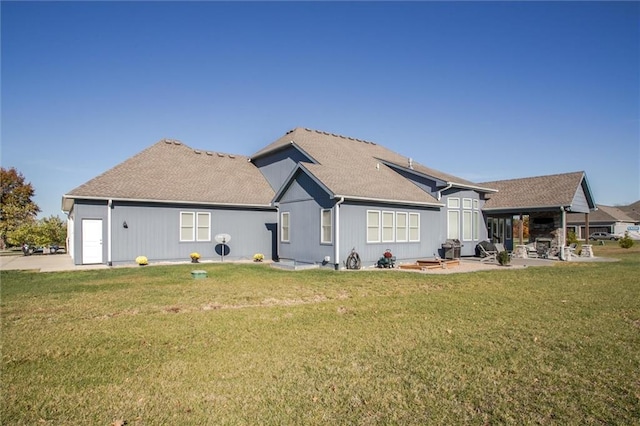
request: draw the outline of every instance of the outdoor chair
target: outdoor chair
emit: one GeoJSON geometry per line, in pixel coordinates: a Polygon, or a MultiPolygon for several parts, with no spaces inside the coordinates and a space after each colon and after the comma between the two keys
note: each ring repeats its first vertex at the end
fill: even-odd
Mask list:
{"type": "Polygon", "coordinates": [[[527,257],[530,258],[537,258],[539,257],[537,248],[535,243],[530,243],[526,245],[527,253],[527,257]]]}
{"type": "MultiPolygon", "coordinates": [[[[497,253],[504,252],[502,251],[507,251],[502,243],[496,243],[493,245],[495,245],[497,253]]],[[[511,259],[512,253],[507,253],[509,254],[509,258],[511,259]]]]}
{"type": "Polygon", "coordinates": [[[487,250],[481,245],[480,244],[478,245],[481,257],[481,262],[492,261],[490,260],[497,261],[497,257],[496,257],[498,252],[496,251],[491,250],[491,251],[487,250]]]}

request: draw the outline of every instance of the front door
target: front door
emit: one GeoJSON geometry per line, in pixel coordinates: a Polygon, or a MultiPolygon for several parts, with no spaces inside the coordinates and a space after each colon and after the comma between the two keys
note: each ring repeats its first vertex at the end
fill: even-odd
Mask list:
{"type": "Polygon", "coordinates": [[[102,219],[82,219],[82,264],[98,264],[103,263],[102,234],[102,219]]]}

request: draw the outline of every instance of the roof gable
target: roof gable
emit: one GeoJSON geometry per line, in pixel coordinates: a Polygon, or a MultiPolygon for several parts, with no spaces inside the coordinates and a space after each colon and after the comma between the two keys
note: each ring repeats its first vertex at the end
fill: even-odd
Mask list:
{"type": "Polygon", "coordinates": [[[205,151],[195,150],[177,141],[163,140],[67,193],[64,198],[122,199],[146,201],[183,202],[236,205],[268,206],[275,193],[260,171],[243,156],[205,151]]]}

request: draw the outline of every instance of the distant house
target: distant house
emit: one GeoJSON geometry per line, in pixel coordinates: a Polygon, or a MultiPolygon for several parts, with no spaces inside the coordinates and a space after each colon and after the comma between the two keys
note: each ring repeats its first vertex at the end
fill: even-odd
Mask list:
{"type": "MultiPolygon", "coordinates": [[[[69,250],[76,263],[130,263],[139,255],[145,255],[152,261],[185,261],[191,251],[198,251],[205,259],[216,259],[222,249],[213,239],[217,233],[226,233],[232,237],[226,254],[228,259],[249,259],[258,251],[269,258],[341,267],[354,247],[365,264],[373,264],[388,248],[401,262],[443,255],[442,246],[448,239],[460,240],[462,256],[474,255],[477,243],[486,239],[500,240],[511,248],[515,240],[510,226],[514,215],[526,214],[533,217],[541,238],[566,228],[566,214],[570,212],[589,213],[595,206],[584,172],[479,184],[429,168],[373,142],[311,129],[295,128],[250,157],[191,149],[178,141],[163,140],[63,196],[63,209],[69,216],[69,250]]],[[[555,244],[564,244],[564,237],[553,240],[555,244]]]]}
{"type": "Polygon", "coordinates": [[[628,230],[632,236],[636,236],[640,228],[637,226],[640,220],[633,218],[624,211],[622,207],[617,207],[601,205],[597,205],[597,210],[589,215],[589,235],[587,235],[585,230],[586,224],[584,215],[572,214],[568,215],[568,229],[574,231],[578,239],[587,239],[590,234],[594,232],[605,232],[623,236],[628,230]]]}

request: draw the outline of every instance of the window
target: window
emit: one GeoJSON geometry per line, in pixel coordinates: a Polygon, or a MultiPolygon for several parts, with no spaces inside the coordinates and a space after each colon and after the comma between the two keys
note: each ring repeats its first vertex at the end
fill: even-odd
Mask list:
{"type": "Polygon", "coordinates": [[[479,201],[478,199],[474,199],[473,202],[473,209],[479,209],[479,201]]]}
{"type": "Polygon", "coordinates": [[[448,213],[448,226],[447,239],[459,239],[460,237],[459,233],[460,223],[460,212],[455,210],[449,210],[448,213]]]}
{"type": "Polygon", "coordinates": [[[470,210],[463,210],[463,240],[468,241],[472,240],[472,211],[470,210]]]}
{"type": "Polygon", "coordinates": [[[512,222],[511,218],[507,218],[506,221],[506,238],[510,240],[511,239],[513,238],[512,233],[512,222]]]}
{"type": "Polygon", "coordinates": [[[370,243],[376,242],[380,242],[380,211],[367,211],[367,242],[370,243]]]}
{"type": "Polygon", "coordinates": [[[384,211],[382,213],[382,242],[394,242],[394,212],[384,211]]]}
{"type": "Polygon", "coordinates": [[[332,243],[332,211],[329,209],[322,209],[321,212],[321,243],[332,243]]]}
{"type": "Polygon", "coordinates": [[[281,215],[281,241],[284,242],[289,242],[290,240],[290,213],[288,212],[283,212],[281,215]]]}
{"type": "Polygon", "coordinates": [[[458,198],[448,198],[448,200],[447,204],[448,208],[460,208],[460,199],[458,198]]]}
{"type": "Polygon", "coordinates": [[[420,215],[417,213],[409,213],[409,241],[414,242],[420,241],[420,215]]]}
{"type": "Polygon", "coordinates": [[[480,215],[478,211],[474,211],[473,214],[473,239],[475,240],[479,240],[480,219],[480,215]]]}
{"type": "Polygon", "coordinates": [[[210,222],[211,214],[207,212],[180,212],[180,241],[211,241],[211,231],[210,222]]]}
{"type": "Polygon", "coordinates": [[[406,212],[397,212],[396,215],[396,242],[404,242],[408,241],[408,220],[407,218],[408,216],[406,212]]]}
{"type": "Polygon", "coordinates": [[[472,207],[472,200],[469,198],[463,198],[463,208],[466,209],[471,209],[472,207]]]}

